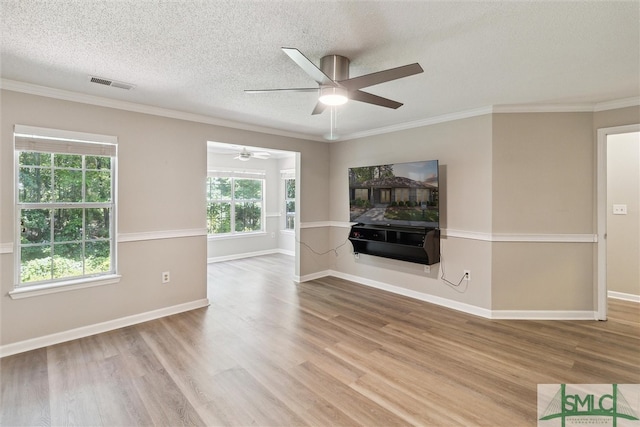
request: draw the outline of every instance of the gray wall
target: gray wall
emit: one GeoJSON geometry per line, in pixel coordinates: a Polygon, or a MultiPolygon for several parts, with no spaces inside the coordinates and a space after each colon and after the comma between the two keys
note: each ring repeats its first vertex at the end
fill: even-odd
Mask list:
{"type": "MultiPolygon", "coordinates": [[[[211,140],[243,145],[259,146],[301,152],[301,221],[320,221],[328,218],[328,146],[322,143],[240,130],[3,90],[1,96],[2,121],[0,131],[0,248],[11,248],[14,237],[13,176],[13,125],[19,124],[117,136],[119,141],[118,234],[133,236],[190,230],[205,230],[205,202],[204,183],[207,165],[206,141],[211,140]]],[[[119,272],[123,278],[116,284],[15,300],[6,294],[13,289],[14,259],[12,251],[0,254],[0,279],[2,292],[0,298],[0,345],[14,343],[204,299],[206,295],[207,238],[202,234],[191,237],[175,238],[154,238],[118,243],[119,272]],[[160,273],[171,270],[171,285],[161,285],[160,273]]],[[[307,274],[328,267],[306,259],[307,255],[302,253],[296,274],[307,274]]]]}
{"type": "Polygon", "coordinates": [[[523,114],[494,114],[493,217],[493,233],[517,236],[515,242],[493,242],[493,310],[592,310],[595,303],[593,297],[593,242],[578,242],[579,238],[595,234],[594,214],[596,206],[593,188],[595,181],[595,145],[592,132],[592,113],[527,113],[523,114]],[[552,241],[523,241],[523,236],[532,235],[535,239],[552,241]]]}
{"type": "MultiPolygon", "coordinates": [[[[300,152],[299,210],[300,222],[297,275],[305,279],[331,271],[486,310],[594,310],[595,244],[571,240],[596,234],[595,177],[597,128],[639,123],[640,107],[592,113],[491,114],[331,144],[241,130],[2,90],[0,131],[0,248],[12,247],[14,230],[12,134],[14,123],[117,136],[119,140],[118,234],[127,236],[186,230],[205,230],[206,140],[300,152]],[[442,246],[448,279],[456,282],[464,269],[472,270],[472,280],[465,292],[442,284],[440,264],[425,274],[422,266],[364,255],[355,260],[348,242],[348,194],[347,171],[348,167],[431,159],[439,159],[441,167],[442,246]],[[559,242],[530,241],[528,237],[557,238],[559,242]]],[[[118,243],[121,283],[18,300],[6,296],[13,287],[14,256],[11,251],[0,254],[0,276],[2,292],[0,298],[1,346],[206,298],[207,239],[204,233],[190,237],[126,240],[118,243]],[[160,272],[171,270],[172,285],[160,285],[160,272]]]]}
{"type": "MultiPolygon", "coordinates": [[[[630,107],[611,111],[575,113],[510,113],[494,114],[331,144],[331,220],[347,222],[348,208],[346,171],[348,167],[416,160],[439,159],[441,166],[441,226],[446,237],[441,242],[447,275],[451,280],[461,277],[463,268],[472,270],[472,280],[466,292],[459,293],[439,280],[442,264],[429,274],[408,263],[363,256],[354,260],[350,245],[341,249],[339,257],[331,257],[332,268],[338,272],[406,290],[495,311],[524,311],[593,312],[596,304],[596,208],[596,132],[597,128],[639,123],[640,107],[630,107]]],[[[333,227],[332,242],[337,248],[349,233],[347,227],[333,227]]]]}
{"type": "MultiPolygon", "coordinates": [[[[331,188],[331,220],[348,222],[349,208],[347,172],[349,167],[427,160],[439,160],[440,172],[440,190],[441,228],[446,229],[447,236],[440,241],[448,279],[457,283],[465,268],[472,271],[472,281],[466,292],[447,286],[440,279],[442,265],[434,265],[430,273],[425,273],[421,265],[363,255],[354,260],[350,243],[340,249],[338,257],[328,254],[334,269],[340,272],[430,295],[486,309],[491,309],[491,274],[492,264],[491,243],[474,237],[490,235],[492,224],[492,115],[475,117],[418,128],[331,144],[331,170],[329,184],[331,188]]],[[[334,246],[340,245],[347,237],[349,228],[335,228],[332,237],[334,246]]]]}

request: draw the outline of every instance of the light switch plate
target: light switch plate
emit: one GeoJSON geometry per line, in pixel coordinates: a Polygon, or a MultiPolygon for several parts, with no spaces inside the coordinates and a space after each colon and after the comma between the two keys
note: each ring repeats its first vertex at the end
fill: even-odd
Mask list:
{"type": "Polygon", "coordinates": [[[626,215],[627,213],[627,205],[625,204],[614,204],[613,207],[613,214],[616,215],[626,215]]]}

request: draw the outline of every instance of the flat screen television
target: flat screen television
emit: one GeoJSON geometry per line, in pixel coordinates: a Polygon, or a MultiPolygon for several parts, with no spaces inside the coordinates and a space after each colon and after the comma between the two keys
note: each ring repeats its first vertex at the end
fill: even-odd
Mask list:
{"type": "Polygon", "coordinates": [[[396,225],[434,228],[439,228],[439,209],[438,164],[437,160],[424,161],[349,168],[349,183],[350,221],[363,224],[382,225],[396,225]]]}

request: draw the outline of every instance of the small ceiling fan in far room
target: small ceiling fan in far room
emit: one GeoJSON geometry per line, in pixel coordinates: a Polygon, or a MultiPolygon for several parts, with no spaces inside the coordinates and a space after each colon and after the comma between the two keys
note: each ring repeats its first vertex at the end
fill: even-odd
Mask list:
{"type": "Polygon", "coordinates": [[[245,147],[233,158],[242,161],[247,161],[252,158],[264,160],[269,159],[271,154],[269,152],[257,151],[250,151],[245,147]]]}
{"type": "Polygon", "coordinates": [[[282,47],[283,51],[312,78],[318,83],[318,87],[310,88],[269,89],[245,90],[246,93],[291,92],[318,92],[320,97],[311,115],[321,114],[329,106],[341,105],[350,100],[354,100],[389,108],[396,109],[404,104],[366,92],[359,89],[424,72],[422,67],[416,63],[352,78],[349,78],[349,59],[339,55],[328,55],[321,58],[319,68],[297,49],[282,47]]]}

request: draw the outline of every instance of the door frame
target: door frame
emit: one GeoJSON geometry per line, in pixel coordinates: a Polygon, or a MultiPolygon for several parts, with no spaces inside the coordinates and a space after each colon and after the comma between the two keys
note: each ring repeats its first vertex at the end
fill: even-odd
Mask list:
{"type": "Polygon", "coordinates": [[[640,132],[640,124],[629,125],[604,128],[597,129],[597,182],[596,186],[597,198],[597,209],[596,213],[597,221],[597,251],[596,276],[597,289],[596,302],[596,316],[597,320],[607,320],[607,299],[608,295],[607,282],[607,245],[606,241],[607,235],[607,148],[608,136],[611,135],[636,132],[640,132]]]}

